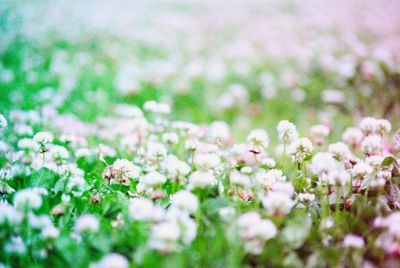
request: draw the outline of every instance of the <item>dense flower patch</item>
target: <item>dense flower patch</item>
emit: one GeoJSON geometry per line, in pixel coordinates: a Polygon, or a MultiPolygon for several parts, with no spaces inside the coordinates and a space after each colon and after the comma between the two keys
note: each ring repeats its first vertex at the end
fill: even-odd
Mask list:
{"type": "Polygon", "coordinates": [[[398,141],[393,145],[390,137],[391,125],[387,120],[368,117],[363,119],[358,126],[349,128],[343,133],[342,140],[329,144],[325,141],[331,129],[323,125],[312,126],[308,137],[300,136],[295,125],[288,121],[281,121],[276,130],[253,129],[242,144],[235,141],[227,124],[221,121],[206,125],[197,125],[189,122],[169,120],[170,106],[152,101],[145,103],[143,111],[137,107],[126,105],[115,107],[113,116],[98,119],[93,123],[84,123],[73,117],[59,114],[49,105],[39,110],[24,111],[11,110],[7,119],[1,115],[2,138],[1,143],[1,207],[0,212],[2,259],[4,265],[23,265],[29,263],[102,267],[128,267],[129,262],[138,265],[150,265],[153,255],[163,258],[181,253],[185,263],[207,263],[206,256],[196,256],[196,250],[217,250],[213,254],[234,254],[241,262],[296,266],[305,264],[317,267],[324,265],[380,265],[386,262],[396,261],[399,255],[399,227],[400,222],[398,177],[399,173],[395,152],[399,149],[398,141]],[[269,135],[276,135],[281,143],[275,148],[269,148],[269,135]],[[331,253],[333,258],[325,259],[331,253]]]}

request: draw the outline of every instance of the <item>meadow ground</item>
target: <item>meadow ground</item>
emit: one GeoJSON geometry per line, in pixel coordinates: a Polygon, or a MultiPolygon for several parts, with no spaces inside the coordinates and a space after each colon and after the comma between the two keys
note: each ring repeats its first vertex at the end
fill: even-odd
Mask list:
{"type": "Polygon", "coordinates": [[[259,0],[185,1],[59,1],[2,1],[0,8],[0,267],[230,267],[400,267],[399,157],[400,145],[400,18],[397,14],[400,4],[396,1],[263,1],[259,0]]]}

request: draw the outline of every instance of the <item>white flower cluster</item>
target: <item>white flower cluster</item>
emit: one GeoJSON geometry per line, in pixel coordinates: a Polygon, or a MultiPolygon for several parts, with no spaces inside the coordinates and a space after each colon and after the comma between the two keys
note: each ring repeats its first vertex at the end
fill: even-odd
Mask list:
{"type": "Polygon", "coordinates": [[[271,221],[266,219],[262,219],[257,212],[248,212],[238,217],[237,224],[239,228],[240,237],[243,241],[245,250],[253,254],[258,255],[262,253],[266,241],[267,241],[275,237],[278,233],[276,226],[271,221]]]}

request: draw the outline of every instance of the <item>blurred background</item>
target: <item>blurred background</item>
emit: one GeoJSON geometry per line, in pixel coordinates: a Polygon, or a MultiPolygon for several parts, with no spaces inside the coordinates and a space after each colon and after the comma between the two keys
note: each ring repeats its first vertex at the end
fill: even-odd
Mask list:
{"type": "Polygon", "coordinates": [[[367,115],[389,118],[397,128],[400,112],[400,1],[372,0],[322,1],[318,0],[292,1],[233,0],[137,1],[12,1],[2,0],[0,4],[0,112],[6,113],[12,109],[35,109],[50,105],[62,112],[75,114],[82,121],[92,121],[109,113],[118,102],[142,106],[144,101],[153,99],[169,103],[172,107],[172,118],[202,123],[223,120],[228,122],[237,136],[246,135],[248,130],[256,126],[271,129],[282,119],[289,119],[303,129],[317,122],[335,126],[334,131],[340,132],[348,125],[367,115]]]}

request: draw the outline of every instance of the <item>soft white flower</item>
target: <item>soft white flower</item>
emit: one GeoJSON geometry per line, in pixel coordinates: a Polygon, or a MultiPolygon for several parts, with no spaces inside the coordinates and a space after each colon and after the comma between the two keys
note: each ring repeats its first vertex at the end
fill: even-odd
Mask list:
{"type": "Polygon", "coordinates": [[[93,153],[87,148],[80,148],[75,151],[75,156],[78,158],[91,156],[90,155],[93,153]]]}
{"type": "Polygon", "coordinates": [[[113,164],[113,169],[119,176],[131,178],[131,179],[138,178],[140,175],[140,171],[141,171],[139,167],[135,165],[130,161],[126,159],[117,159],[113,164]]]}
{"type": "Polygon", "coordinates": [[[220,164],[221,162],[220,158],[217,154],[213,153],[209,153],[205,154],[197,154],[195,157],[195,164],[200,168],[204,170],[208,170],[209,169],[214,168],[220,164]]]}
{"type": "Polygon", "coordinates": [[[271,192],[265,197],[262,200],[263,207],[265,208],[270,215],[279,215],[286,214],[290,212],[294,204],[294,202],[290,196],[286,193],[279,191],[274,191],[272,192],[271,192]]]}
{"type": "Polygon", "coordinates": [[[326,137],[328,136],[330,131],[328,127],[324,125],[315,125],[311,127],[310,130],[311,135],[319,137],[326,137]]]}
{"type": "Polygon", "coordinates": [[[158,251],[165,253],[173,252],[178,250],[178,241],[180,237],[181,233],[178,224],[174,221],[167,221],[155,225],[152,227],[149,240],[149,247],[158,251]]]}
{"type": "Polygon", "coordinates": [[[172,178],[179,177],[177,176],[182,175],[184,176],[190,173],[191,169],[189,165],[185,162],[181,160],[180,160],[174,155],[168,155],[162,164],[163,169],[165,169],[167,175],[172,178]]]}
{"type": "Polygon", "coordinates": [[[195,139],[190,139],[185,142],[185,149],[187,150],[194,151],[198,149],[200,145],[199,141],[195,139]]]}
{"type": "Polygon", "coordinates": [[[8,124],[6,119],[1,113],[0,115],[0,130],[7,128],[8,124]]]}
{"type": "Polygon", "coordinates": [[[282,120],[284,121],[280,121],[277,127],[279,139],[283,142],[286,142],[290,143],[295,140],[298,139],[298,133],[295,125],[292,123],[286,120],[282,120]]]}
{"type": "Polygon", "coordinates": [[[292,157],[293,161],[298,163],[304,161],[304,160],[307,156],[311,155],[313,148],[312,142],[307,138],[300,138],[291,143],[289,147],[288,152],[292,157]]]}
{"type": "Polygon", "coordinates": [[[353,148],[359,145],[361,142],[363,138],[363,134],[361,130],[357,128],[353,127],[351,127],[346,129],[342,136],[343,141],[353,148]]]}
{"type": "Polygon", "coordinates": [[[4,249],[5,252],[10,253],[18,254],[20,255],[25,254],[26,250],[26,246],[24,242],[20,236],[12,236],[10,240],[5,244],[4,249]]]}
{"type": "Polygon", "coordinates": [[[173,207],[191,214],[196,212],[197,209],[199,205],[199,201],[195,195],[188,191],[183,190],[176,193],[172,196],[172,207],[173,207]]]}
{"type": "Polygon", "coordinates": [[[249,176],[246,175],[236,171],[232,171],[230,175],[230,181],[232,184],[241,186],[245,187],[249,187],[251,183],[250,180],[249,176]]]}
{"type": "Polygon", "coordinates": [[[274,184],[278,182],[284,182],[286,181],[286,177],[281,170],[275,169],[270,169],[272,170],[264,171],[260,171],[255,175],[254,180],[255,183],[263,186],[268,188],[269,187],[274,184]]]}
{"type": "Polygon", "coordinates": [[[376,119],[372,117],[367,117],[363,119],[362,119],[359,125],[361,130],[363,131],[365,135],[374,134],[379,130],[378,127],[379,129],[378,123],[376,119]]]}
{"type": "Polygon", "coordinates": [[[175,133],[171,132],[172,133],[164,133],[162,136],[162,138],[163,142],[175,145],[178,144],[179,140],[179,136],[175,133]]]}
{"type": "Polygon", "coordinates": [[[231,136],[230,132],[229,127],[225,122],[221,121],[215,121],[209,126],[208,133],[210,140],[215,141],[219,140],[223,142],[227,142],[230,138],[231,136]]]}
{"type": "Polygon", "coordinates": [[[383,146],[382,143],[382,138],[378,135],[370,135],[366,137],[365,138],[361,144],[361,150],[364,154],[369,155],[379,153],[381,152],[383,146]]]}
{"type": "Polygon", "coordinates": [[[154,203],[150,200],[145,198],[134,198],[129,201],[129,207],[128,207],[131,218],[135,220],[144,221],[150,221],[155,222],[159,221],[163,218],[164,214],[164,211],[162,207],[152,204],[154,203]]]}
{"type": "Polygon", "coordinates": [[[273,223],[269,220],[261,218],[257,212],[248,212],[242,215],[237,219],[237,224],[239,228],[239,234],[244,243],[244,247],[246,251],[252,254],[257,255],[261,254],[266,241],[271,239],[275,237],[278,233],[277,229],[273,223]]]}
{"type": "Polygon", "coordinates": [[[7,223],[12,226],[19,224],[22,220],[23,219],[23,215],[14,207],[8,204],[4,203],[0,203],[0,225],[6,223],[7,223]]]}
{"type": "Polygon", "coordinates": [[[383,161],[384,157],[380,155],[374,155],[367,157],[365,160],[365,162],[371,166],[376,171],[380,169],[383,161]]]}
{"type": "Polygon", "coordinates": [[[300,201],[305,202],[313,202],[315,200],[315,196],[314,194],[306,193],[299,193],[299,195],[298,196],[300,201]]]}
{"type": "Polygon", "coordinates": [[[352,170],[352,172],[353,176],[361,178],[363,178],[373,172],[373,168],[369,165],[363,162],[362,162],[355,164],[352,170]]]}
{"type": "Polygon", "coordinates": [[[140,178],[140,182],[147,187],[154,187],[162,184],[166,182],[167,178],[164,175],[154,171],[154,172],[147,173],[147,174],[140,178]]]}
{"type": "Polygon", "coordinates": [[[15,207],[21,210],[26,210],[37,209],[41,207],[42,203],[42,198],[39,193],[33,189],[27,188],[17,192],[14,197],[14,203],[15,207]]]}
{"type": "Polygon", "coordinates": [[[344,160],[348,158],[352,155],[349,148],[345,143],[341,142],[337,142],[337,143],[330,144],[328,148],[329,153],[330,153],[334,156],[340,160],[344,160]]]}
{"type": "Polygon", "coordinates": [[[389,133],[391,130],[391,124],[388,120],[382,119],[378,119],[376,122],[377,128],[377,132],[382,135],[389,133]]]}
{"type": "Polygon", "coordinates": [[[47,226],[42,230],[41,234],[44,239],[54,239],[58,237],[60,233],[59,229],[53,226],[47,226]]]}
{"type": "Polygon", "coordinates": [[[267,133],[264,129],[255,129],[251,131],[247,137],[247,142],[251,144],[253,146],[260,146],[265,148],[268,147],[269,143],[269,137],[267,133]]]}
{"type": "Polygon", "coordinates": [[[189,177],[189,183],[190,187],[195,188],[205,188],[214,185],[216,182],[216,180],[212,171],[210,170],[208,171],[196,171],[192,173],[189,177]]]}
{"type": "Polygon", "coordinates": [[[363,238],[359,236],[353,235],[349,234],[351,235],[346,235],[346,236],[343,241],[343,246],[346,247],[359,248],[363,248],[365,245],[364,239],[363,238]]]}
{"type": "Polygon", "coordinates": [[[318,152],[320,153],[315,154],[312,159],[310,168],[313,173],[319,175],[326,174],[337,167],[337,162],[332,156],[330,153],[322,152],[318,152]]]}
{"type": "Polygon", "coordinates": [[[127,268],[129,267],[129,263],[127,259],[123,256],[119,254],[115,253],[110,253],[102,258],[99,262],[92,264],[91,264],[89,268],[127,268]]]}
{"type": "Polygon", "coordinates": [[[274,168],[276,165],[276,161],[272,158],[266,157],[261,159],[261,164],[267,167],[268,168],[274,168]]]}
{"type": "Polygon", "coordinates": [[[157,114],[168,114],[171,112],[171,108],[168,104],[164,103],[158,103],[155,101],[146,101],[144,104],[144,110],[147,111],[157,114]]]}
{"type": "Polygon", "coordinates": [[[80,216],[77,220],[75,224],[75,230],[80,233],[83,232],[97,232],[99,229],[99,221],[97,217],[93,215],[87,214],[80,216]]]}
{"type": "Polygon", "coordinates": [[[33,140],[39,143],[40,144],[47,144],[52,142],[53,140],[53,134],[49,132],[39,132],[34,135],[33,140]]]}

